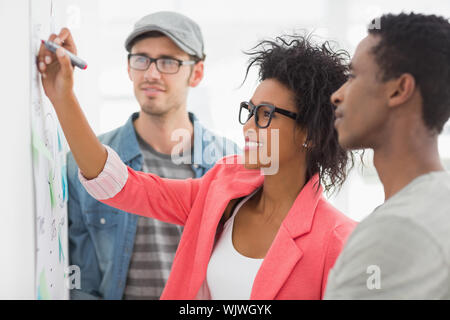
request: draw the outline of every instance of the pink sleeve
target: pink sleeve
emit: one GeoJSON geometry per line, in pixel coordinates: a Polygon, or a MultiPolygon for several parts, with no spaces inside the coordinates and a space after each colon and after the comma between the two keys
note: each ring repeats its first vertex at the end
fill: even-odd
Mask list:
{"type": "MultiPolygon", "coordinates": [[[[200,188],[203,178],[197,179],[187,179],[181,180],[161,178],[154,174],[136,171],[126,165],[121,161],[116,152],[107,146],[105,146],[108,151],[108,157],[104,169],[97,178],[88,181],[79,171],[79,177],[81,182],[86,189],[88,193],[98,200],[108,205],[127,212],[148,217],[155,218],[162,221],[175,224],[184,225],[191,210],[200,188]]],[[[212,173],[212,169],[207,173],[212,173]]]]}
{"type": "Polygon", "coordinates": [[[81,183],[89,194],[97,200],[103,200],[114,197],[124,186],[128,178],[127,166],[122,161],[115,151],[108,146],[104,145],[107,150],[108,154],[104,169],[96,178],[89,180],[85,178],[78,168],[78,176],[81,183]]]}

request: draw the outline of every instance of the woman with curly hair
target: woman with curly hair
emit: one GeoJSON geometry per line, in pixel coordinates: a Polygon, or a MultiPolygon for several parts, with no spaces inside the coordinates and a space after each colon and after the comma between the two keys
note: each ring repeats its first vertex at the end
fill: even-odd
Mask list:
{"type": "MultiPolygon", "coordinates": [[[[356,223],[331,206],[322,195],[323,189],[328,191],[343,184],[346,177],[347,164],[353,158],[339,146],[334,125],[334,112],[329,96],[346,81],[345,52],[332,52],[329,45],[315,46],[305,37],[279,37],[274,41],[263,41],[252,53],[249,68],[254,65],[260,66],[260,82],[251,99],[240,104],[239,112],[246,144],[243,158],[237,155],[226,157],[219,162],[202,178],[183,180],[164,179],[150,173],[137,172],[125,165],[114,151],[97,140],[82,113],[76,99],[63,99],[72,95],[72,69],[67,56],[56,56],[61,66],[60,70],[46,73],[46,83],[58,82],[62,89],[50,96],[80,170],[80,180],[91,195],[106,204],[125,211],[184,226],[183,234],[161,299],[322,299],[328,274],[356,223]],[[264,174],[269,167],[276,167],[275,172],[264,174]],[[262,150],[272,150],[264,159],[262,150]]],[[[75,48],[71,38],[63,34],[61,37],[70,48],[75,48]]],[[[52,53],[41,50],[46,56],[52,53]]]]}

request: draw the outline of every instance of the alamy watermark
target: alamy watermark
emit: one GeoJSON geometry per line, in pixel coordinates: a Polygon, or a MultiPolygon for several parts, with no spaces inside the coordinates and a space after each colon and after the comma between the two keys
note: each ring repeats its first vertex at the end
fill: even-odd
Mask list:
{"type": "Polygon", "coordinates": [[[374,19],[369,23],[367,28],[370,30],[380,30],[381,28],[381,20],[380,18],[376,18],[374,19]]]}
{"type": "Polygon", "coordinates": [[[381,28],[381,20],[380,15],[381,17],[382,12],[381,8],[377,6],[372,6],[368,5],[370,6],[364,7],[363,13],[362,11],[360,15],[366,22],[367,20],[372,21],[366,27],[370,30],[380,30],[381,28]],[[372,18],[375,17],[377,18],[372,18]]]}
{"type": "Polygon", "coordinates": [[[369,290],[380,289],[381,289],[381,270],[379,266],[375,265],[369,265],[367,268],[366,273],[370,275],[366,281],[366,285],[369,290]]]}
{"type": "Polygon", "coordinates": [[[261,129],[257,132],[254,130],[247,130],[246,135],[247,139],[243,157],[228,157],[224,158],[225,155],[230,155],[239,153],[234,144],[234,143],[224,138],[219,138],[212,136],[208,131],[198,132],[194,132],[194,137],[197,139],[201,137],[203,146],[203,153],[199,153],[191,154],[191,133],[186,129],[181,128],[173,131],[170,140],[179,142],[171,149],[171,156],[172,162],[178,165],[183,164],[204,164],[212,166],[216,163],[229,164],[241,164],[258,165],[264,175],[273,175],[277,173],[279,168],[279,144],[280,142],[278,129],[271,129],[269,134],[267,129],[261,129]],[[222,161],[217,161],[217,159],[222,159],[222,161]],[[200,136],[195,137],[196,133],[200,136]]]}
{"type": "Polygon", "coordinates": [[[71,265],[66,268],[65,269],[65,287],[71,290],[74,289],[81,289],[81,271],[79,266],[77,265],[71,265]]]}

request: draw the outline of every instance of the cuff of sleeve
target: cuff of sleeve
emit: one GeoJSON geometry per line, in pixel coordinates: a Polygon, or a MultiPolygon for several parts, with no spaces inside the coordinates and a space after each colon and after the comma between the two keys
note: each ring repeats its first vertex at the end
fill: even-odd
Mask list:
{"type": "Polygon", "coordinates": [[[81,183],[89,194],[97,200],[105,200],[113,197],[122,190],[128,178],[128,173],[127,166],[122,161],[118,155],[113,149],[106,145],[104,145],[107,150],[108,154],[107,160],[101,173],[96,178],[88,180],[84,177],[78,168],[78,176],[81,183]]]}

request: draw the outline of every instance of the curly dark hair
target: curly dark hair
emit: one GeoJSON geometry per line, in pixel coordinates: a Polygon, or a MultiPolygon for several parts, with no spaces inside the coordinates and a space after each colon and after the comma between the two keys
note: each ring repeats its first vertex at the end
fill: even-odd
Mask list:
{"type": "Polygon", "coordinates": [[[328,41],[320,45],[316,45],[311,42],[312,34],[306,36],[298,35],[287,35],[278,37],[274,40],[264,40],[246,53],[250,57],[244,81],[247,77],[251,67],[255,65],[259,66],[259,82],[268,79],[275,79],[294,92],[297,111],[296,125],[308,132],[306,141],[309,145],[306,157],[306,179],[308,180],[318,172],[320,181],[326,192],[340,188],[346,179],[349,160],[353,168],[354,161],[352,152],[344,150],[339,144],[337,132],[334,126],[334,107],[330,100],[331,94],[347,81],[349,54],[343,50],[334,51],[328,41]]]}
{"type": "Polygon", "coordinates": [[[398,77],[402,74],[409,73],[414,77],[423,99],[422,116],[426,126],[438,134],[442,132],[443,127],[450,116],[450,24],[447,19],[435,15],[411,14],[402,13],[397,15],[387,14],[373,20],[368,29],[369,34],[381,37],[380,41],[372,50],[376,62],[380,68],[382,81],[386,81],[398,77]]]}

